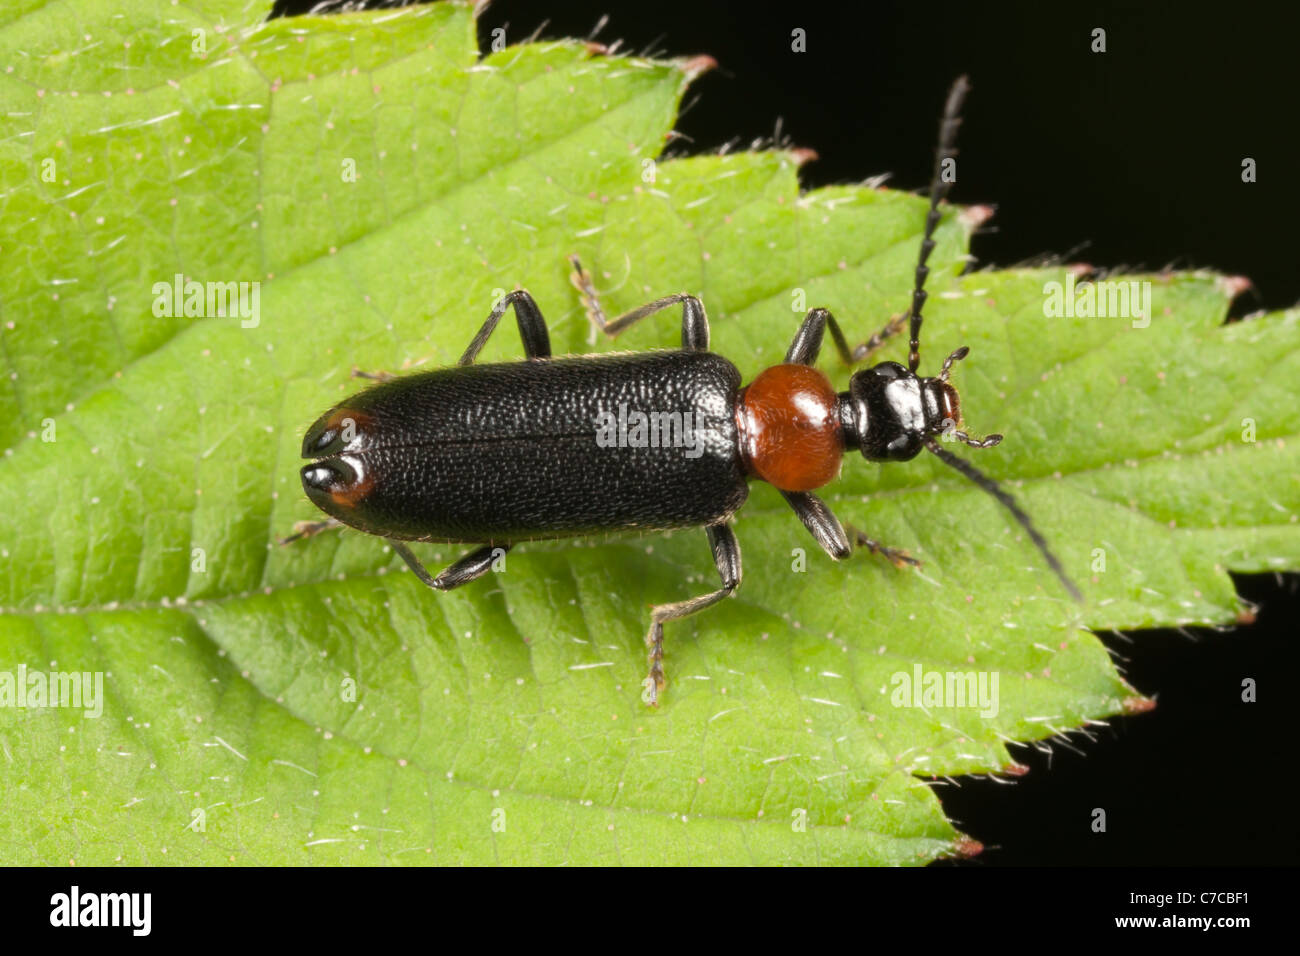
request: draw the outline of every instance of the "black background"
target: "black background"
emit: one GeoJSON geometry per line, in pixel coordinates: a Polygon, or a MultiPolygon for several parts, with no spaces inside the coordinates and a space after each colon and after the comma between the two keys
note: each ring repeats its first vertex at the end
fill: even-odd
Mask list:
{"type": "MultiPolygon", "coordinates": [[[[1296,40],[1300,17],[1275,5],[1148,4],[1142,9],[1095,3],[1057,11],[1040,4],[1003,4],[991,12],[973,4],[797,4],[777,15],[778,5],[700,0],[615,3],[611,0],[498,0],[480,18],[480,44],[487,49],[493,28],[505,27],[508,43],[520,43],[547,21],[542,37],[587,36],[604,12],[611,17],[598,39],[671,56],[708,53],[721,64],[688,92],[676,150],[697,152],[774,136],[779,118],[783,137],[821,156],[800,173],[808,189],[891,171],[893,187],[917,190],[927,185],[942,98],[956,74],[967,72],[974,88],[965,111],[956,202],[995,204],[998,213],[971,249],[984,265],[1011,265],[1049,254],[1102,266],[1204,268],[1250,277],[1255,286],[1234,304],[1233,316],[1300,302],[1296,40]],[[1241,182],[1242,158],[1257,160],[1257,183],[1241,182]],[[1107,53],[1091,53],[1091,31],[1105,28],[1107,53]],[[791,52],[791,30],[806,30],[807,53],[791,52]]],[[[1160,702],[1153,714],[1116,720],[1045,754],[1026,747],[1013,752],[1032,771],[1012,784],[966,779],[938,789],[947,813],[987,850],[970,864],[1295,864],[1300,848],[1300,817],[1294,811],[1292,718],[1288,706],[1300,665],[1295,639],[1300,577],[1239,577],[1241,594],[1261,605],[1258,624],[1225,633],[1151,631],[1102,636],[1131,684],[1160,702]],[[1259,681],[1259,703],[1242,704],[1239,685],[1246,676],[1259,681]],[[1108,833],[1090,832],[1092,808],[1107,810],[1108,833]]]]}

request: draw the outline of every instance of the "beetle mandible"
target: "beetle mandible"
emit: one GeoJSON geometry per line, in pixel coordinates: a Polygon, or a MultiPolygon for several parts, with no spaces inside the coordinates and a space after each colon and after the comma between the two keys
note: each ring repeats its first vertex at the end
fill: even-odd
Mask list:
{"type": "Polygon", "coordinates": [[[936,377],[918,377],[920,332],[933,236],[949,186],[941,170],[952,155],[968,81],[957,79],[945,103],[910,309],[852,350],[833,315],[822,307],[809,311],[781,363],[763,371],[745,387],[734,364],[709,350],[709,327],[701,300],[687,292],[663,297],[609,322],[600,310],[588,277],[575,257],[571,259],[593,323],[611,338],[661,309],[681,306],[681,350],[552,357],[546,322],[530,294],[521,289],[501,297],[455,367],[391,378],[336,405],[311,426],[303,439],[301,479],[307,495],[331,519],[302,525],[287,541],[340,523],[387,539],[423,583],[437,590],[455,589],[488,573],[496,557],[520,540],[702,526],[707,534],[722,586],[700,596],[652,607],[646,697],[654,705],[663,686],[663,623],[707,608],[733,593],[741,582],[741,554],[729,521],[745,500],[752,478],[775,485],[819,545],[836,561],[862,546],[902,566],[920,562],[851,528],[852,537],[814,490],[837,477],[844,454],[857,449],[869,461],[906,461],[927,449],[1007,506],[1072,597],[1080,595],[1028,516],[999,484],[938,444],[940,433],[977,449],[997,445],[1002,435],[978,439],[962,431],[958,392],[948,380],[951,367],[969,353],[965,346],[949,354],[936,377]],[[863,361],[906,322],[910,333],[908,365],[887,361],[852,374],[848,391],[838,393],[815,364],[828,326],[838,355],[848,366],[863,361]],[[507,363],[473,364],[508,307],[514,311],[527,360],[507,363]],[[482,543],[435,576],[424,567],[404,541],[482,543]],[[602,424],[639,414],[651,422],[649,441],[600,441],[602,424]]]}

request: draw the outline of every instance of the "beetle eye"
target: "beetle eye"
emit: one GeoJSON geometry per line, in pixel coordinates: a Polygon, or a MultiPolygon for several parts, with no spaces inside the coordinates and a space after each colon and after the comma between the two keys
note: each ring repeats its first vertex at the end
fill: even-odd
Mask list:
{"type": "Polygon", "coordinates": [[[961,421],[960,402],[956,388],[944,381],[942,385],[943,413],[944,419],[952,422],[956,425],[960,425],[961,421]]]}

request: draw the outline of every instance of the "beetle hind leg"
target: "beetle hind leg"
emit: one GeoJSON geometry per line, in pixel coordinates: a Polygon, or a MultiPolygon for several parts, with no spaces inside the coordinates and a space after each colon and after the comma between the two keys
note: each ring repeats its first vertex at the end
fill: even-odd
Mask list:
{"type": "Polygon", "coordinates": [[[662,664],[663,656],[663,622],[689,616],[714,604],[733,593],[740,584],[742,574],[741,557],[738,543],[733,531],[726,525],[713,525],[706,529],[722,584],[717,590],[684,601],[653,606],[651,617],[651,625],[645,641],[651,650],[648,656],[650,670],[644,683],[646,694],[643,699],[657,707],[659,693],[666,685],[662,664]]]}
{"type": "Polygon", "coordinates": [[[332,517],[317,521],[298,521],[293,527],[292,533],[282,538],[278,539],[278,543],[283,546],[298,540],[310,537],[325,531],[343,527],[343,522],[332,517]]]}
{"type": "Polygon", "coordinates": [[[372,372],[364,370],[354,366],[351,372],[351,377],[375,381],[382,383],[386,383],[394,380],[398,377],[389,372],[381,370],[372,372]]]}
{"type": "Polygon", "coordinates": [[[507,309],[513,308],[526,358],[532,360],[549,358],[551,354],[549,335],[544,317],[532,296],[526,290],[515,290],[503,296],[496,304],[481,328],[458,361],[460,366],[472,365],[507,309]]]}

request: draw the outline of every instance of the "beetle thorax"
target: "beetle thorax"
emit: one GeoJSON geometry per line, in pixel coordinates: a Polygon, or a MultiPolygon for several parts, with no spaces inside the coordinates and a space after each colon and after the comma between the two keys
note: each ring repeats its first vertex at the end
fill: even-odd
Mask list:
{"type": "Polygon", "coordinates": [[[740,453],[749,473],[787,492],[808,491],[829,483],[839,475],[845,445],[838,398],[830,382],[822,372],[807,365],[785,364],[768,368],[740,393],[736,413],[740,453]]]}

